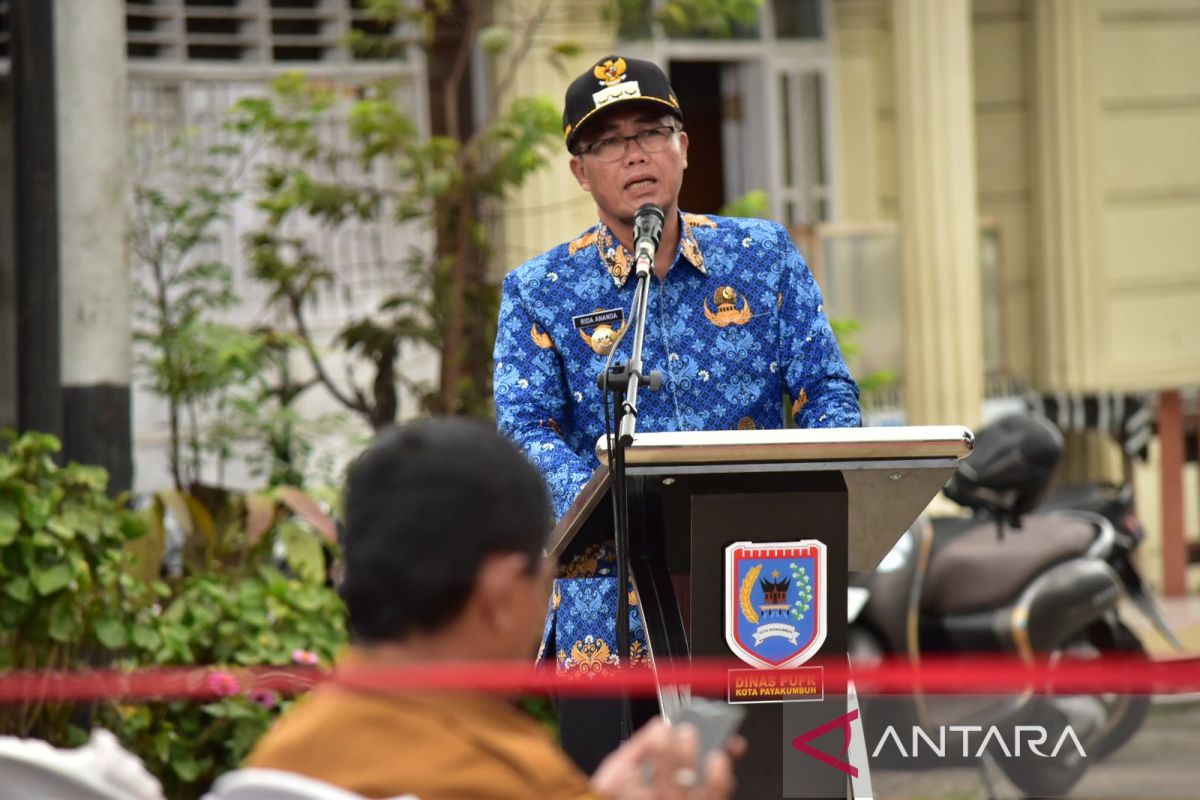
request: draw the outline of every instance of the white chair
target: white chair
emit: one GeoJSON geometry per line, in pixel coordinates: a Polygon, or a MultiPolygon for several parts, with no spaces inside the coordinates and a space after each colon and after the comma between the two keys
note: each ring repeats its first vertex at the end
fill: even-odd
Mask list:
{"type": "MultiPolygon", "coordinates": [[[[215,782],[211,791],[204,796],[203,800],[364,800],[363,796],[310,777],[279,770],[252,768],[243,768],[226,773],[215,782]]],[[[412,795],[404,795],[393,800],[420,800],[412,795]]]]}
{"type": "Polygon", "coordinates": [[[0,737],[0,793],[5,798],[54,798],[58,800],[162,800],[163,796],[159,781],[149,774],[137,756],[124,749],[110,731],[96,728],[86,746],[69,749],[56,748],[41,740],[0,737]]]}

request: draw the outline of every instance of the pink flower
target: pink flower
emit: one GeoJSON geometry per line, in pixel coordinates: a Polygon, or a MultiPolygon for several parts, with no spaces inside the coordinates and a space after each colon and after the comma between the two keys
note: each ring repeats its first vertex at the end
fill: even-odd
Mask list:
{"type": "Polygon", "coordinates": [[[222,697],[236,695],[239,691],[239,686],[237,678],[232,673],[223,671],[216,671],[211,673],[207,676],[206,685],[209,690],[215,695],[222,697]]]}
{"type": "Polygon", "coordinates": [[[247,692],[246,696],[250,701],[267,710],[274,708],[278,702],[279,696],[275,691],[268,689],[257,689],[247,692]]]}
{"type": "Polygon", "coordinates": [[[314,652],[302,649],[294,649],[291,655],[293,662],[300,665],[312,666],[316,666],[320,664],[320,657],[314,652]]]}

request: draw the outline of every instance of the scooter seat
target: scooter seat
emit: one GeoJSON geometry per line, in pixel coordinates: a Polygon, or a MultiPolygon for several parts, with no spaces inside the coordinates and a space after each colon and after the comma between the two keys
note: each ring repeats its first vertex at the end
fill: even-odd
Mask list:
{"type": "Polygon", "coordinates": [[[1003,540],[998,537],[995,522],[981,522],[964,531],[955,531],[949,541],[935,544],[921,595],[921,613],[942,616],[998,608],[1014,602],[1033,579],[1052,565],[1084,555],[1097,535],[1096,526],[1078,517],[1062,514],[1039,514],[1025,517],[1019,530],[1005,524],[1003,540]]]}

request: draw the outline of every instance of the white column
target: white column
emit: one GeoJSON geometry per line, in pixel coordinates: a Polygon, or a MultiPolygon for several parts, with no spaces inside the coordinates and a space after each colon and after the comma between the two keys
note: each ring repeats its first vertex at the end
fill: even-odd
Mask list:
{"type": "Polygon", "coordinates": [[[874,222],[880,218],[877,73],[876,63],[883,34],[883,19],[886,7],[881,0],[842,0],[833,6],[835,55],[833,78],[835,82],[837,156],[835,163],[838,191],[834,219],[847,222],[874,222]]]}
{"type": "Polygon", "coordinates": [[[110,383],[128,384],[130,371],[130,297],[126,250],[127,228],[127,132],[124,3],[120,0],[55,0],[55,18],[59,178],[60,266],[62,293],[62,377],[65,386],[110,383]]]}
{"type": "Polygon", "coordinates": [[[901,225],[905,352],[904,379],[907,418],[910,424],[979,423],[983,397],[983,357],[977,211],[969,0],[892,0],[895,65],[899,216],[901,225]]]}
{"type": "Polygon", "coordinates": [[[131,363],[131,297],[127,251],[128,211],[127,159],[128,131],[124,1],[120,0],[54,0],[58,150],[58,200],[64,456],[108,467],[112,489],[128,488],[132,472],[129,391],[131,363]]]}
{"type": "Polygon", "coordinates": [[[1096,140],[1099,110],[1095,84],[1099,5],[1095,0],[1059,0],[1029,3],[1034,41],[1033,95],[1034,163],[1033,201],[1035,314],[1038,343],[1035,353],[1038,387],[1048,390],[1091,390],[1103,388],[1106,374],[1107,305],[1096,140]]]}

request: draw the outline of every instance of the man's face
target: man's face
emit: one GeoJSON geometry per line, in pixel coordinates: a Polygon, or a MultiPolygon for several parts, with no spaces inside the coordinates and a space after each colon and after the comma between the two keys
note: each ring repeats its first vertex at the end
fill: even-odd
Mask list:
{"type": "Polygon", "coordinates": [[[664,146],[656,152],[648,153],[635,141],[628,141],[623,156],[609,163],[586,151],[590,145],[610,137],[633,136],[645,130],[666,125],[678,127],[678,120],[655,110],[636,106],[613,109],[591,122],[580,136],[578,147],[580,154],[571,159],[571,168],[581,187],[592,195],[602,221],[611,226],[615,223],[631,226],[637,209],[645,203],[655,203],[670,215],[676,208],[684,171],[687,166],[687,134],[681,131],[670,136],[664,146]]]}

